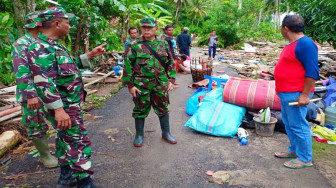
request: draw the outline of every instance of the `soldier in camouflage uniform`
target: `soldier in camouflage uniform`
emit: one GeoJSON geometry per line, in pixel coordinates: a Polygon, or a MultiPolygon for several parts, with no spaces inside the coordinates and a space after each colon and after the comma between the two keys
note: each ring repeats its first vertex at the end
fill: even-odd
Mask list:
{"type": "Polygon", "coordinates": [[[162,133],[162,138],[173,145],[177,143],[176,139],[170,134],[169,125],[169,113],[168,109],[169,99],[168,92],[173,89],[176,73],[174,67],[174,62],[168,46],[168,43],[155,35],[158,29],[156,20],[153,18],[145,18],[140,21],[141,25],[142,36],[136,40],[132,41],[127,51],[123,74],[123,83],[127,85],[130,93],[132,94],[135,105],[133,112],[133,118],[135,118],[135,123],[136,133],[134,141],[134,147],[141,147],[143,142],[144,132],[144,127],[145,119],[148,115],[152,106],[155,112],[159,117],[162,133]],[[161,60],[167,64],[165,65],[161,64],[144,44],[147,43],[158,55],[161,60]]]}
{"type": "Polygon", "coordinates": [[[76,58],[71,55],[67,48],[62,45],[59,40],[68,34],[70,29],[69,20],[74,15],[66,13],[64,9],[60,7],[53,7],[41,12],[40,16],[42,21],[43,32],[41,32],[35,42],[31,44],[28,53],[29,64],[33,74],[34,82],[38,96],[43,102],[47,112],[47,118],[57,126],[56,152],[61,169],[61,173],[58,185],[62,187],[72,184],[74,177],[78,180],[78,187],[94,187],[92,181],[93,169],[91,163],[91,141],[87,133],[88,132],[83,123],[82,104],[85,97],[84,90],[84,85],[79,68],[90,67],[89,59],[101,55],[105,53],[104,44],[95,48],[91,51],[76,58]]]}
{"type": "Polygon", "coordinates": [[[33,12],[28,14],[25,18],[26,24],[24,27],[27,31],[27,33],[15,42],[12,47],[12,61],[16,78],[17,89],[16,90],[16,96],[17,102],[21,105],[22,113],[22,121],[24,125],[28,128],[28,138],[32,139],[33,142],[40,154],[40,160],[44,166],[49,168],[53,168],[58,166],[57,158],[51,155],[49,149],[48,143],[48,139],[46,135],[46,131],[48,130],[48,126],[44,119],[45,115],[36,91],[33,81],[30,68],[28,65],[27,54],[28,48],[38,35],[41,29],[42,24],[38,16],[40,12],[33,12]]]}

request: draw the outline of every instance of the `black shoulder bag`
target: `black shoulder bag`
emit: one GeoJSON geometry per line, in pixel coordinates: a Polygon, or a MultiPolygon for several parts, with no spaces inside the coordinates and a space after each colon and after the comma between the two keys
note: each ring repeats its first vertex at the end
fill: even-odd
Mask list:
{"type": "Polygon", "coordinates": [[[161,66],[163,66],[166,72],[166,62],[162,61],[159,56],[146,42],[142,42],[142,44],[144,44],[149,51],[150,51],[152,55],[154,55],[155,58],[160,62],[161,66]]]}

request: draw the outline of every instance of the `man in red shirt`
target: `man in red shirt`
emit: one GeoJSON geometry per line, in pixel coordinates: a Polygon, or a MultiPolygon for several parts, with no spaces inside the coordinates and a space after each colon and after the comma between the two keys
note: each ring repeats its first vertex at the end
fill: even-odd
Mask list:
{"type": "Polygon", "coordinates": [[[315,81],[319,79],[319,75],[317,47],[313,41],[303,33],[304,29],[304,21],[302,17],[298,15],[287,15],[282,22],[281,32],[284,38],[288,40],[289,44],[285,46],[281,54],[274,73],[276,86],[276,91],[281,100],[282,114],[283,121],[285,125],[287,135],[291,145],[284,151],[276,152],[274,156],[281,158],[295,158],[284,163],[284,167],[295,169],[313,166],[312,161],[312,142],[310,128],[309,124],[305,118],[307,113],[307,106],[314,90],[315,81]],[[289,106],[288,102],[298,102],[298,106],[289,106]]]}

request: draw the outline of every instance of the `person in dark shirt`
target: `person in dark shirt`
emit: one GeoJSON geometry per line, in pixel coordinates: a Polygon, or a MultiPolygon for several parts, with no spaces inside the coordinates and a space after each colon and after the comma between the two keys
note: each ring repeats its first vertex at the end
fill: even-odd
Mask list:
{"type": "Polygon", "coordinates": [[[163,39],[167,41],[169,46],[169,50],[170,50],[174,60],[176,66],[175,67],[176,72],[177,70],[177,63],[179,59],[180,58],[176,55],[178,54],[177,51],[177,46],[176,41],[173,36],[174,31],[174,27],[172,25],[168,25],[164,28],[164,32],[165,34],[163,38],[163,39]]]}
{"type": "Polygon", "coordinates": [[[183,33],[179,35],[178,34],[177,41],[179,49],[179,53],[182,54],[186,54],[184,55],[190,56],[190,52],[189,49],[191,45],[191,37],[188,33],[188,29],[189,30],[186,26],[184,29],[183,27],[183,33]]]}
{"type": "Polygon", "coordinates": [[[173,36],[174,31],[174,27],[171,25],[167,25],[164,29],[165,36],[164,39],[165,40],[168,42],[169,48],[172,54],[174,59],[178,59],[177,53],[176,52],[177,46],[176,41],[173,36]]]}

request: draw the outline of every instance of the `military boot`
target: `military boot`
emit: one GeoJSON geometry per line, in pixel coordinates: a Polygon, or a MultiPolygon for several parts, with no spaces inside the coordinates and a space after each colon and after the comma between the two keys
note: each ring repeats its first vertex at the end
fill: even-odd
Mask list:
{"type": "Polygon", "coordinates": [[[86,177],[86,178],[78,180],[77,187],[80,188],[99,188],[93,185],[93,181],[91,177],[86,177]]]}
{"type": "Polygon", "coordinates": [[[61,169],[61,173],[58,181],[57,188],[67,188],[78,185],[77,184],[77,179],[72,176],[72,168],[71,170],[70,166],[61,166],[60,169],[61,169]]]}
{"type": "Polygon", "coordinates": [[[166,140],[168,143],[172,144],[176,144],[177,142],[175,138],[170,134],[169,121],[169,114],[167,114],[161,117],[159,117],[162,133],[162,139],[166,140]]]}
{"type": "Polygon", "coordinates": [[[54,168],[58,166],[58,162],[57,158],[51,155],[49,149],[48,143],[48,139],[47,136],[44,136],[44,137],[36,139],[37,138],[32,139],[32,141],[38,151],[40,155],[40,160],[46,168],[54,168]]]}
{"type": "Polygon", "coordinates": [[[145,119],[143,118],[135,118],[135,123],[136,133],[134,141],[134,147],[141,147],[143,143],[144,137],[144,127],[145,119]]]}

